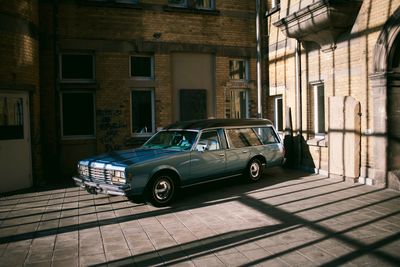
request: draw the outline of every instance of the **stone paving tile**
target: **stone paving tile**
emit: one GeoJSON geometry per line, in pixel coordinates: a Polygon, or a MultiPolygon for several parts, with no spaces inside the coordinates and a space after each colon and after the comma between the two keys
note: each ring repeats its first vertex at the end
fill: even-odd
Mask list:
{"type": "Polygon", "coordinates": [[[90,195],[85,191],[75,187],[20,194],[0,198],[0,266],[107,266],[163,266],[237,266],[241,265],[256,266],[319,266],[323,265],[342,266],[398,266],[400,246],[400,192],[375,188],[357,184],[353,185],[331,180],[325,177],[292,170],[271,169],[267,171],[265,179],[255,184],[246,184],[233,180],[227,186],[221,183],[188,190],[171,207],[157,208],[141,203],[130,202],[123,197],[112,197],[101,195],[90,195]]]}
{"type": "Polygon", "coordinates": [[[193,258],[192,260],[197,267],[217,267],[226,266],[217,256],[213,255],[205,255],[207,256],[193,258]]]}

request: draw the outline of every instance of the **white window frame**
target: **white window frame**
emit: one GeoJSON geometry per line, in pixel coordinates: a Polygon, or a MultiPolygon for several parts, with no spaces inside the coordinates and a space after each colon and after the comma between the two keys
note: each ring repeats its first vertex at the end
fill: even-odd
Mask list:
{"type": "Polygon", "coordinates": [[[201,7],[197,5],[199,4],[195,3],[195,5],[196,9],[205,10],[215,10],[215,5],[216,7],[215,0],[211,0],[211,7],[201,7]]]}
{"type": "Polygon", "coordinates": [[[235,97],[237,94],[238,96],[240,92],[244,92],[246,97],[245,102],[246,107],[245,108],[245,113],[246,111],[244,118],[249,118],[249,97],[250,97],[248,89],[232,89],[229,91],[230,101],[230,107],[229,107],[231,111],[231,118],[237,118],[235,112],[237,107],[235,104],[235,97]]]}
{"type": "Polygon", "coordinates": [[[248,81],[249,79],[249,61],[247,59],[239,58],[233,58],[229,60],[229,66],[228,64],[229,74],[229,79],[233,81],[248,81]],[[231,78],[231,74],[230,73],[231,71],[230,66],[230,62],[233,61],[240,61],[244,62],[244,67],[245,69],[244,74],[244,78],[242,79],[235,79],[231,78]]]}
{"type": "Polygon", "coordinates": [[[272,0],[271,3],[271,9],[276,9],[280,7],[280,0],[272,0]]]}
{"type": "Polygon", "coordinates": [[[155,92],[154,88],[135,88],[130,91],[130,113],[131,119],[130,117],[131,130],[131,134],[132,136],[141,137],[147,137],[151,136],[156,132],[155,117],[155,112],[156,114],[155,107],[155,92]],[[141,133],[135,133],[133,130],[133,106],[132,108],[133,103],[132,94],[135,91],[150,91],[151,93],[151,110],[152,114],[151,115],[153,132],[141,133]]]}
{"type": "Polygon", "coordinates": [[[313,84],[312,85],[312,90],[314,106],[314,119],[314,131],[315,137],[321,137],[321,138],[325,136],[326,127],[325,122],[325,102],[326,104],[325,95],[325,88],[323,83],[315,83],[313,84]],[[319,107],[320,106],[319,99],[319,94],[318,96],[319,90],[323,92],[324,101],[323,110],[323,115],[322,120],[321,122],[319,114],[321,112],[319,107]],[[324,128],[322,132],[318,130],[321,128],[321,124],[322,123],[324,128]]]}
{"type": "Polygon", "coordinates": [[[283,123],[283,98],[282,96],[278,96],[274,98],[274,126],[277,131],[282,131],[284,130],[283,123]],[[279,112],[281,112],[282,120],[281,130],[279,130],[279,123],[278,125],[279,120],[278,105],[278,101],[281,100],[282,102],[282,110],[279,112]]]}
{"type": "Polygon", "coordinates": [[[95,92],[87,90],[81,90],[77,91],[73,90],[75,91],[61,91],[60,94],[60,109],[61,135],[61,139],[64,140],[78,140],[95,139],[96,137],[96,101],[95,92]],[[93,126],[94,132],[93,130],[93,135],[64,135],[63,108],[63,95],[70,93],[91,93],[93,98],[93,117],[94,115],[93,122],[93,126]]]}
{"type": "Polygon", "coordinates": [[[59,56],[59,78],[61,82],[66,83],[93,83],[95,80],[96,79],[95,74],[95,57],[93,53],[77,52],[61,52],[59,56]],[[62,60],[62,56],[64,55],[80,55],[91,56],[92,58],[92,67],[93,65],[92,72],[92,79],[85,79],[63,78],[62,60]]]}
{"type": "Polygon", "coordinates": [[[155,70],[154,63],[154,56],[152,55],[130,55],[129,60],[129,74],[131,78],[131,79],[140,80],[154,80],[154,68],[155,70]],[[132,58],[134,57],[143,57],[150,58],[151,62],[151,75],[150,77],[146,76],[133,76],[132,73],[132,58]]]}

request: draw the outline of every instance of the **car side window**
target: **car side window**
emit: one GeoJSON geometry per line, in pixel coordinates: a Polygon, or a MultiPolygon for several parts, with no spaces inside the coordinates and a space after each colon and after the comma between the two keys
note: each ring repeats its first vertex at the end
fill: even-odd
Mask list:
{"type": "Polygon", "coordinates": [[[273,127],[256,127],[258,128],[253,128],[255,132],[256,132],[263,144],[267,144],[278,143],[279,141],[279,140],[274,131],[272,128],[273,127]]]}
{"type": "Polygon", "coordinates": [[[242,129],[229,129],[226,131],[232,148],[239,148],[251,146],[255,146],[262,145],[261,141],[255,133],[251,128],[244,128],[242,129]]]}
{"type": "Polygon", "coordinates": [[[221,149],[221,145],[217,131],[206,131],[208,132],[203,132],[200,138],[196,147],[196,150],[199,151],[210,151],[217,150],[221,149]]]}

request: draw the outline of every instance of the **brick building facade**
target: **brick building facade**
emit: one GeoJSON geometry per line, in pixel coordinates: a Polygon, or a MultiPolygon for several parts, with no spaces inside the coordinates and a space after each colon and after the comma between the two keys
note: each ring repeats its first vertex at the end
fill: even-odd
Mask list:
{"type": "MultiPolygon", "coordinates": [[[[26,24],[33,24],[35,47],[35,64],[29,72],[29,76],[36,75],[31,83],[30,116],[33,120],[32,130],[38,129],[38,147],[32,147],[32,157],[43,163],[33,167],[34,180],[39,183],[59,180],[61,175],[68,180],[75,171],[77,160],[85,156],[138,146],[159,128],[178,120],[219,117],[257,117],[255,7],[255,1],[220,1],[118,0],[107,1],[97,0],[81,0],[44,1],[25,0],[9,2],[10,8],[2,7],[0,16],[4,21],[10,11],[16,12],[14,17],[26,24]],[[32,23],[25,18],[21,8],[31,6],[32,23]]],[[[4,57],[15,48],[24,49],[18,42],[0,56],[4,57]]],[[[19,62],[14,60],[11,65],[18,66],[19,62]]],[[[9,70],[5,69],[2,73],[8,74],[9,70]]]]}
{"type": "Polygon", "coordinates": [[[353,182],[360,182],[382,187],[399,188],[400,166],[399,151],[399,62],[400,0],[350,1],[289,1],[273,1],[267,14],[267,26],[269,38],[268,61],[269,86],[268,99],[268,117],[280,117],[284,125],[280,125],[281,129],[288,127],[292,129],[296,138],[293,150],[302,155],[294,160],[296,165],[337,178],[353,182]]]}
{"type": "MultiPolygon", "coordinates": [[[[14,165],[17,159],[25,162],[25,177],[11,180],[24,180],[1,190],[7,191],[42,183],[70,179],[78,159],[89,155],[138,146],[159,128],[178,120],[206,118],[258,117],[257,102],[256,1],[198,0],[15,0],[2,2],[0,7],[1,57],[3,63],[0,68],[0,126],[4,134],[0,136],[0,155],[3,169],[8,166],[8,174],[15,175],[21,164],[14,165]]],[[[271,118],[286,139],[291,164],[342,179],[398,188],[399,151],[398,114],[399,30],[399,0],[347,1],[294,0],[261,1],[261,52],[262,116],[271,118]]]]}

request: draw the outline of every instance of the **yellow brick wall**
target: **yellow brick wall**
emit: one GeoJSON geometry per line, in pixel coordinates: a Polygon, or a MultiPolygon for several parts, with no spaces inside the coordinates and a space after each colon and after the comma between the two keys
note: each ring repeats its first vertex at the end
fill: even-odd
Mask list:
{"type": "MultiPolygon", "coordinates": [[[[165,126],[172,122],[174,108],[173,93],[172,53],[176,52],[213,54],[215,62],[215,85],[215,117],[225,117],[225,89],[229,80],[229,59],[239,56],[230,56],[232,49],[250,62],[250,80],[249,84],[251,116],[257,116],[256,89],[254,85],[256,64],[255,58],[255,1],[216,1],[216,12],[183,12],[176,9],[168,9],[167,0],[141,0],[138,8],[127,8],[122,5],[106,6],[101,4],[66,1],[59,1],[59,36],[60,52],[85,50],[95,54],[96,81],[98,86],[96,93],[96,147],[98,152],[132,146],[130,93],[134,88],[149,87],[155,90],[155,122],[157,128],[165,126]],[[150,54],[154,56],[154,81],[146,82],[134,81],[129,74],[129,56],[137,53],[150,54]],[[111,122],[120,126],[116,132],[107,131],[102,123],[102,114],[107,110],[115,111],[111,122]],[[161,37],[157,40],[153,33],[161,33],[161,37]],[[112,48],[107,46],[112,42],[112,48]]],[[[47,98],[51,100],[52,88],[43,88],[47,98]]],[[[51,35],[52,28],[44,24],[42,30],[51,35]]],[[[77,141],[64,140],[61,145],[76,144],[77,141]]],[[[43,13],[40,18],[51,20],[51,16],[43,13]]],[[[49,4],[43,4],[42,11],[49,9],[49,4]]],[[[53,87],[52,82],[46,80],[46,87],[53,87]]],[[[44,65],[50,66],[52,62],[46,61],[44,65]]],[[[53,127],[59,127],[55,123],[53,127]]]]}
{"type": "MultiPolygon", "coordinates": [[[[361,168],[373,168],[374,162],[381,159],[374,158],[373,149],[373,138],[363,134],[371,129],[373,125],[373,99],[369,82],[369,75],[373,73],[374,47],[385,23],[400,5],[400,1],[375,0],[377,1],[364,1],[353,26],[350,32],[342,34],[338,40],[336,49],[332,52],[324,53],[314,48],[302,48],[302,126],[305,139],[309,138],[306,132],[310,130],[310,103],[307,94],[311,82],[321,80],[325,83],[325,99],[326,129],[329,130],[328,119],[328,104],[327,97],[332,96],[351,96],[361,103],[361,168]]],[[[269,31],[269,42],[270,48],[279,43],[286,42],[290,45],[280,49],[272,49],[269,54],[269,67],[270,87],[285,86],[284,103],[292,109],[294,128],[296,128],[295,121],[295,64],[294,59],[295,39],[289,39],[276,27],[272,23],[286,16],[288,11],[297,9],[313,2],[312,0],[299,0],[295,1],[281,0],[281,10],[269,18],[267,23],[269,31]]],[[[327,157],[321,157],[314,149],[310,148],[316,166],[327,171],[327,157]]],[[[269,117],[273,118],[273,110],[269,109],[269,117]]],[[[272,96],[268,101],[269,106],[273,105],[272,96]]]]}
{"type": "Polygon", "coordinates": [[[1,88],[8,90],[29,90],[29,96],[31,132],[32,156],[32,166],[34,178],[41,176],[41,169],[42,165],[41,156],[40,114],[39,70],[38,16],[38,4],[37,0],[17,0],[12,1],[2,1],[0,7],[0,23],[10,26],[0,28],[0,57],[1,61],[0,68],[0,82],[1,88]]]}

